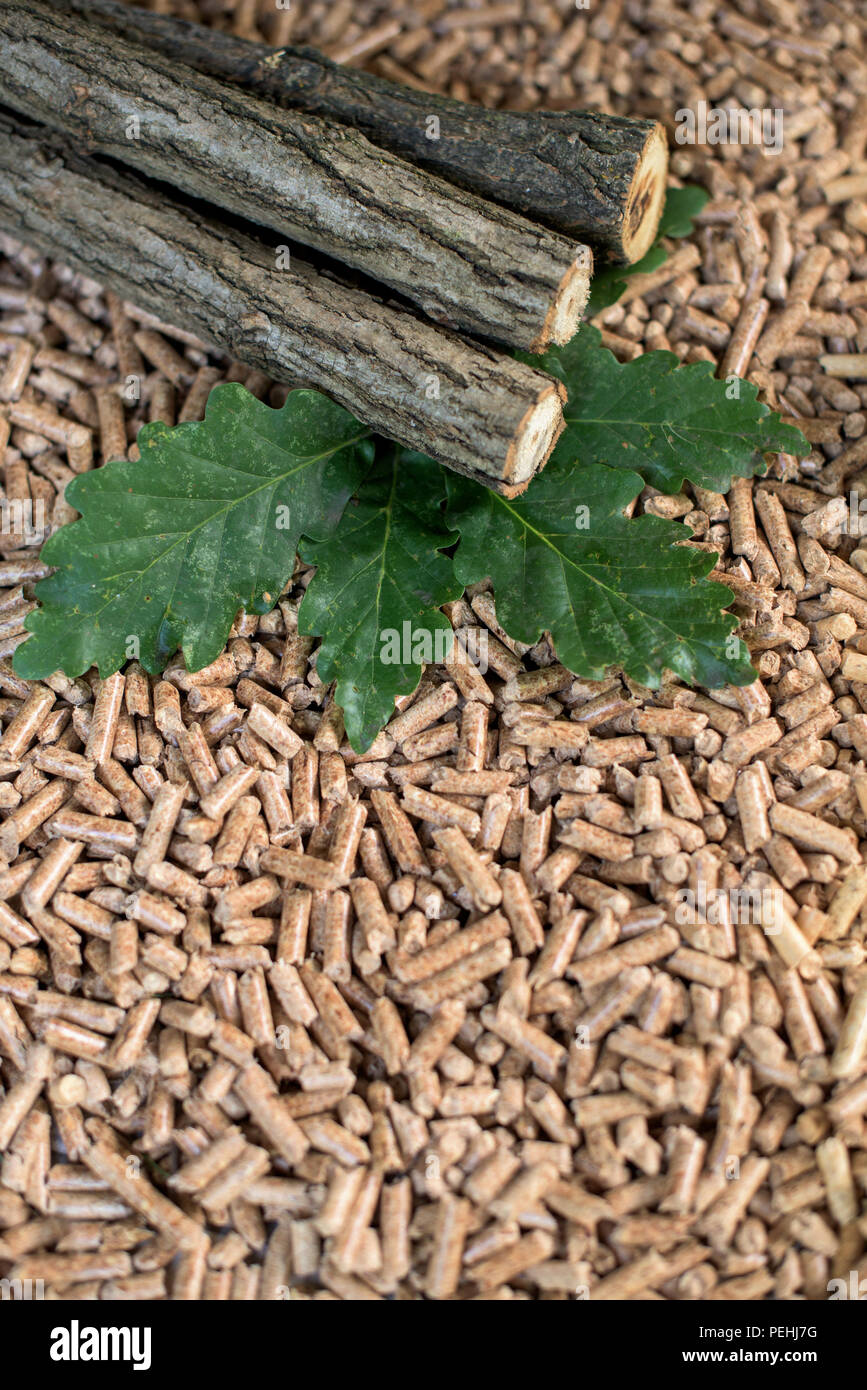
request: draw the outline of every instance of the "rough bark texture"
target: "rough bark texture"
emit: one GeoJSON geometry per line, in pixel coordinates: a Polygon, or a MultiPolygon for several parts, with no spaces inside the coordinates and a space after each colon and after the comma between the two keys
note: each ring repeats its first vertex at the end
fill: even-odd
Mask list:
{"type": "Polygon", "coordinates": [[[132,176],[72,152],[59,137],[0,112],[0,225],[5,231],[74,266],[95,279],[278,380],[324,390],[371,427],[507,494],[520,489],[519,468],[529,462],[531,475],[545,461],[562,426],[559,385],[543,373],[482,346],[471,344],[293,259],[291,269],[276,270],[273,251],[243,233],[205,217],[132,176]],[[547,439],[542,439],[542,425],[550,422],[547,439]]]}
{"type": "Polygon", "coordinates": [[[291,108],[327,116],[364,132],[371,140],[485,197],[501,202],[593,246],[604,259],[638,260],[652,241],[660,215],[666,164],[635,179],[641,157],[651,143],[665,139],[655,121],[586,112],[513,112],[481,109],[449,98],[414,90],[358,70],[340,67],[312,48],[272,48],[179,19],[135,8],[118,0],[65,0],[64,10],[90,18],[122,35],[291,108]],[[428,138],[428,117],[436,115],[440,123],[439,140],[428,138]]]}
{"type": "Polygon", "coordinates": [[[317,117],[282,110],[122,39],[30,0],[8,0],[0,9],[0,98],[15,109],[67,132],[90,148],[348,263],[406,296],[438,322],[532,351],[573,336],[586,298],[592,257],[589,249],[451,185],[374,146],[362,134],[317,117]]]}

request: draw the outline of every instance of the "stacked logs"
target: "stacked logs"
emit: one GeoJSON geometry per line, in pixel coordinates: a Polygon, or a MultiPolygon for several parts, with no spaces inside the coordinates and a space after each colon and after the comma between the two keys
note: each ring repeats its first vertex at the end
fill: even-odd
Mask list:
{"type": "Polygon", "coordinates": [[[649,248],[657,228],[667,173],[665,136],[654,121],[580,113],[486,111],[339,68],[311,50],[274,50],[105,0],[78,0],[59,15],[40,0],[2,0],[0,24],[0,226],[276,378],[324,390],[374,428],[510,495],[523,489],[548,457],[562,428],[563,387],[538,368],[512,359],[503,348],[535,353],[573,337],[587,299],[594,255],[633,263],[649,248]]]}

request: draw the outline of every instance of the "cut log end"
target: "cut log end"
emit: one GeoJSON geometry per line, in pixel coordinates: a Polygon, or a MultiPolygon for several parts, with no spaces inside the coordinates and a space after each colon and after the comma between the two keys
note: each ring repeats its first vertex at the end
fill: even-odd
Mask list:
{"type": "Polygon", "coordinates": [[[649,135],[635,168],[624,212],[622,232],[623,259],[628,264],[633,264],[642,258],[650,248],[656,236],[665,198],[668,162],[668,146],[664,128],[658,123],[649,135]]]}
{"type": "Polygon", "coordinates": [[[576,256],[563,278],[551,304],[540,332],[529,348],[530,352],[541,352],[551,344],[561,346],[569,342],[578,329],[588,300],[593,266],[593,256],[589,247],[580,245],[576,256]]]}
{"type": "Polygon", "coordinates": [[[550,386],[543,389],[536,401],[525,413],[518,426],[506,457],[502,485],[496,489],[508,496],[513,496],[523,491],[531,479],[547,461],[564,427],[562,404],[566,398],[565,388],[561,384],[552,381],[550,386]]]}

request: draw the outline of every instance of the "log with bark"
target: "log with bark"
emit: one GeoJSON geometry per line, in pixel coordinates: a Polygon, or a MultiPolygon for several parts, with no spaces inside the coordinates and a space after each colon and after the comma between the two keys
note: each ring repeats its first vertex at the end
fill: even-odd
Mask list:
{"type": "Polygon", "coordinates": [[[588,293],[592,261],[590,249],[456,187],[372,145],[363,134],[319,117],[281,109],[250,95],[33,0],[5,0],[0,9],[0,99],[13,109],[61,130],[90,149],[332,256],[406,296],[435,321],[530,351],[570,340],[577,327],[588,293]]]}
{"type": "Polygon", "coordinates": [[[509,496],[521,491],[547,458],[563,426],[561,385],[540,371],[483,345],[471,344],[293,257],[290,269],[276,272],[272,250],[252,237],[95,158],[79,155],[57,134],[0,111],[0,229],[69,264],[160,316],[280,381],[322,389],[373,428],[509,496]]]}
{"type": "Polygon", "coordinates": [[[489,199],[496,200],[594,247],[602,258],[631,263],[642,257],[655,237],[665,191],[667,150],[663,127],[651,120],[580,111],[563,112],[486,110],[443,96],[417,91],[358,70],[340,67],[312,48],[273,48],[167,15],[139,9],[118,0],[65,0],[64,10],[99,23],[118,34],[285,106],[330,118],[361,131],[374,142],[489,199]],[[431,138],[431,116],[439,121],[438,138],[431,138]]]}

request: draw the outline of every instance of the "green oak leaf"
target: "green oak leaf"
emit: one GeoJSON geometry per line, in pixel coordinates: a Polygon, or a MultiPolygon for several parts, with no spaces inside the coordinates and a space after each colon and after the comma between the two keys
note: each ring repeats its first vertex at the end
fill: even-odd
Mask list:
{"type": "Polygon", "coordinates": [[[691,235],[694,229],[694,220],[703,209],[709,200],[709,194],[705,189],[695,185],[688,185],[680,188],[669,188],[667,194],[657,233],[657,239],[665,236],[683,238],[691,235]]]}
{"type": "Polygon", "coordinates": [[[219,655],[238,610],[269,611],[291,574],[300,532],[323,537],[335,528],[345,504],[373,457],[369,432],[351,414],[314,390],[291,391],[282,409],[269,408],[236,383],[226,383],[211,392],[204,420],[169,428],[159,422],[144,426],[139,435],[140,461],[116,461],[75,478],[65,494],[82,518],[58,531],[44,546],[41,558],[58,569],[35,588],[41,607],[27,618],[31,637],[15,651],[14,670],[25,679],[38,679],[60,669],[73,678],[95,664],[104,677],[136,654],[147,670],[157,673],[180,644],[189,670],[198,670],[219,655]]]}
{"type": "Polygon", "coordinates": [[[450,559],[441,552],[455,542],[444,523],[441,508],[445,495],[444,471],[430,459],[397,446],[384,452],[348,507],[334,533],[319,543],[302,540],[301,558],[318,567],[299,611],[299,632],[323,635],[316,673],[325,682],[337,681],[335,700],[343,709],[348,738],[359,752],[368,747],[393,710],[396,697],[411,693],[418,683],[425,663],[441,659],[451,642],[451,629],[439,606],[461,595],[450,559]]]}
{"type": "Polygon", "coordinates": [[[648,273],[661,267],[669,255],[660,242],[663,237],[681,238],[689,236],[693,230],[693,220],[708,201],[709,195],[704,189],[693,185],[668,189],[655,243],[639,261],[629,266],[608,266],[599,271],[592,279],[589,298],[584,318],[591,319],[618,301],[626,287],[627,280],[637,274],[648,273]]]}
{"type": "Polygon", "coordinates": [[[742,685],[755,679],[744,645],[732,636],[737,620],[722,611],[732,598],[729,589],[706,578],[717,557],[681,544],[691,536],[686,526],[648,514],[630,520],[623,511],[643,488],[638,474],[595,464],[574,468],[553,458],[524,494],[509,500],[460,477],[448,476],[448,522],[461,536],[453,565],[463,586],[490,576],[494,586],[499,621],[511,637],[533,645],[545,630],[550,632],[560,662],[580,676],[599,680],[609,665],[617,665],[639,683],[656,688],[666,666],[686,681],[716,687],[729,682],[742,685]]]}
{"type": "Polygon", "coordinates": [[[586,323],[566,346],[549,349],[542,357],[526,359],[565,382],[570,398],[564,410],[566,426],[552,457],[561,460],[580,460],[638,472],[648,484],[666,493],[678,492],[685,481],[725,494],[733,478],[764,471],[764,452],[808,453],[810,447],[799,430],[781,423],[780,416],[758,401],[757,387],[736,377],[727,382],[714,376],[713,363],[701,362],[682,365],[673,353],[653,350],[623,364],[601,344],[601,333],[586,323]]]}

